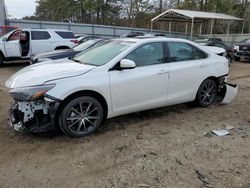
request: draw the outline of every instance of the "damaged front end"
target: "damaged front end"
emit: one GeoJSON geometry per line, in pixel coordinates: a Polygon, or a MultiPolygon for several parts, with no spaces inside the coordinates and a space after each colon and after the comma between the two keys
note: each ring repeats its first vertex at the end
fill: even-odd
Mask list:
{"type": "Polygon", "coordinates": [[[41,86],[11,89],[10,94],[14,99],[15,101],[11,107],[9,111],[9,120],[10,126],[19,132],[27,132],[25,133],[34,132],[45,132],[51,130],[55,128],[55,115],[58,107],[60,103],[60,101],[50,97],[45,94],[48,90],[52,89],[55,85],[45,85],[41,86]]]}

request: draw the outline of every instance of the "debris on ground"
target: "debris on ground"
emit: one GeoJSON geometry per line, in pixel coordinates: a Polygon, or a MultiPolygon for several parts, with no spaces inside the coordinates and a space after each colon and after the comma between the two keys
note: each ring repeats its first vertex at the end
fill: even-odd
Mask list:
{"type": "Polygon", "coordinates": [[[127,132],[124,132],[123,135],[124,137],[128,137],[128,136],[127,132]]]}
{"type": "Polygon", "coordinates": [[[218,136],[225,136],[229,134],[229,131],[225,129],[220,129],[222,130],[212,130],[213,133],[218,136]]]}
{"type": "Polygon", "coordinates": [[[214,134],[210,131],[209,132],[205,132],[203,135],[206,137],[210,138],[213,137],[214,134]]]}
{"type": "Polygon", "coordinates": [[[136,139],[141,140],[143,139],[143,134],[141,132],[137,134],[136,139]]]}
{"type": "Polygon", "coordinates": [[[210,185],[209,180],[207,177],[198,170],[194,171],[196,172],[197,176],[203,183],[205,187],[209,187],[211,188],[214,186],[210,185]]]}
{"type": "Polygon", "coordinates": [[[138,187],[148,188],[152,187],[150,185],[146,184],[138,184],[138,187]]]}
{"type": "Polygon", "coordinates": [[[119,152],[120,152],[127,148],[127,145],[123,145],[125,146],[119,146],[114,149],[119,152]]]}
{"type": "Polygon", "coordinates": [[[230,125],[228,125],[224,128],[227,130],[233,130],[234,128],[234,126],[230,125]]]}

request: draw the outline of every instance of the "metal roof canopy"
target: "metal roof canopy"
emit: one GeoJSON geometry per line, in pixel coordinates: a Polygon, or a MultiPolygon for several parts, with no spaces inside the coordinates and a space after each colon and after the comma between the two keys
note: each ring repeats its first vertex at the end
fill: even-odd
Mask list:
{"type": "MultiPolygon", "coordinates": [[[[186,22],[185,35],[187,32],[187,24],[190,19],[191,21],[191,38],[192,40],[193,31],[193,27],[194,23],[200,23],[200,35],[201,33],[202,27],[202,23],[205,21],[212,20],[211,25],[210,36],[212,36],[213,28],[215,19],[228,21],[227,36],[229,32],[231,21],[242,21],[243,19],[228,15],[219,13],[215,13],[198,11],[185,10],[177,9],[170,9],[166,11],[157,16],[152,19],[151,20],[151,31],[153,28],[153,22],[158,21],[168,21],[169,23],[169,34],[171,31],[171,23],[172,21],[179,22],[186,22]]],[[[242,33],[244,29],[244,23],[242,27],[242,33]]]]}

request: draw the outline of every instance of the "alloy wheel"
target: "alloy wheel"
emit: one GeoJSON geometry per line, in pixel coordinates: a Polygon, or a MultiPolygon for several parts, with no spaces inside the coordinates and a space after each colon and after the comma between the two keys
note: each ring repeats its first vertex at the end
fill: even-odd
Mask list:
{"type": "Polygon", "coordinates": [[[216,95],[217,90],[216,86],[213,81],[209,81],[205,83],[201,89],[200,94],[200,99],[202,103],[206,106],[210,105],[214,100],[216,95]]]}
{"type": "Polygon", "coordinates": [[[71,107],[68,111],[66,115],[66,122],[65,122],[67,127],[73,134],[80,135],[85,135],[93,131],[99,124],[99,122],[102,117],[100,110],[96,104],[92,102],[88,101],[84,102],[80,102],[71,107]]]}

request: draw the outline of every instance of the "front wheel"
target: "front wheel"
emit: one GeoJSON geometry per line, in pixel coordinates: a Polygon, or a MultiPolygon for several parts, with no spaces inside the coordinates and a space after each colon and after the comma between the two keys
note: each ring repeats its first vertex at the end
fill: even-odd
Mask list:
{"type": "Polygon", "coordinates": [[[88,135],[96,131],[99,127],[103,121],[104,117],[104,113],[103,108],[100,102],[94,98],[92,97],[86,96],[82,96],[84,97],[79,97],[72,100],[64,107],[59,118],[59,123],[60,127],[64,133],[72,137],[83,137],[88,135]]]}
{"type": "Polygon", "coordinates": [[[211,79],[206,79],[201,85],[197,93],[196,99],[196,103],[201,107],[207,107],[211,105],[214,101],[216,97],[217,93],[217,85],[215,81],[211,79]]]}

